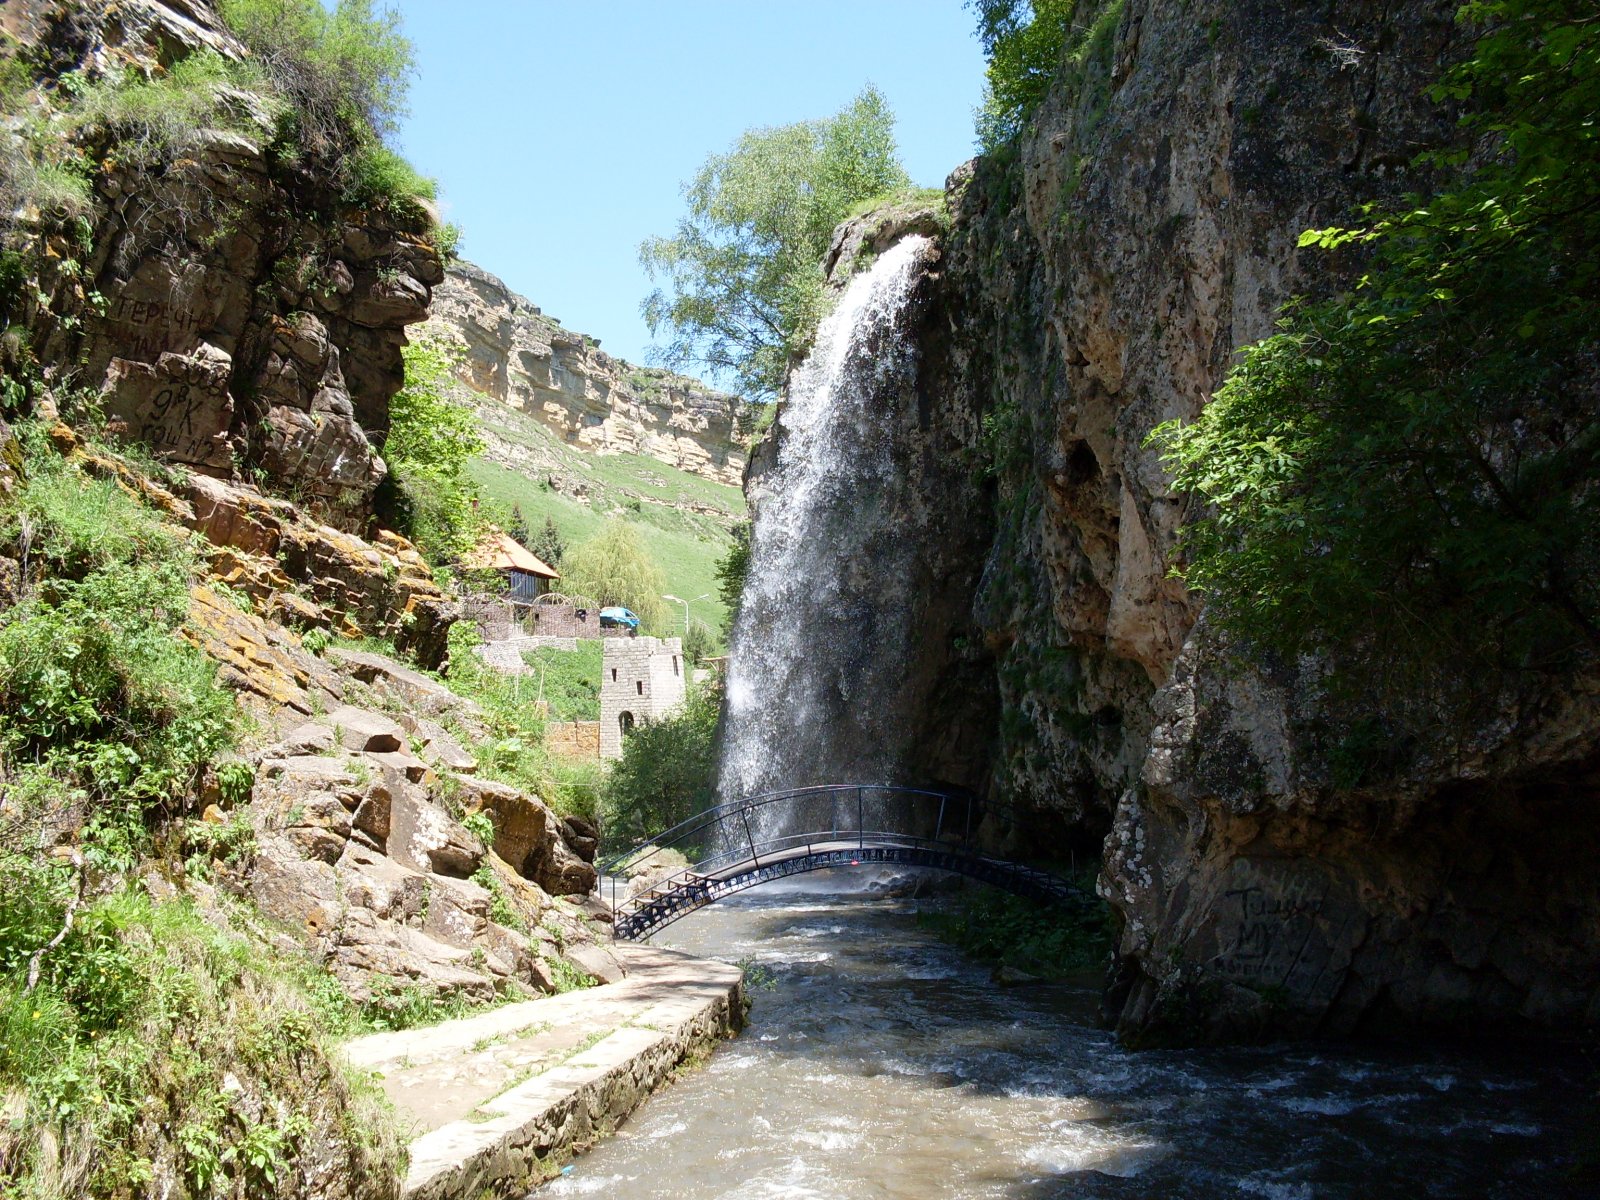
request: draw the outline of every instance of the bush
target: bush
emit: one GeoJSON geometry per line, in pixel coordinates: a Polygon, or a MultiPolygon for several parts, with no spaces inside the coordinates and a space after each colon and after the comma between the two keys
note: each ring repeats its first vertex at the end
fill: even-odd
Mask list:
{"type": "Polygon", "coordinates": [[[391,10],[376,10],[372,0],[340,0],[331,13],[317,0],[221,0],[220,11],[225,21],[252,52],[274,89],[290,103],[294,130],[301,144],[316,154],[350,150],[365,142],[392,133],[403,115],[414,62],[413,45],[401,34],[399,14],[391,10]]]}
{"type": "Polygon", "coordinates": [[[716,750],[715,739],[721,704],[720,686],[692,687],[681,709],[664,717],[639,723],[624,739],[622,758],[613,765],[604,794],[605,831],[614,844],[635,842],[673,826],[710,807],[715,787],[716,750]]]}
{"type": "Polygon", "coordinates": [[[1063,69],[1073,72],[1068,83],[1075,85],[1088,61],[1109,55],[1112,36],[1122,11],[1122,0],[968,0],[978,15],[978,34],[988,60],[984,103],[977,115],[978,142],[985,153],[991,153],[1015,137],[1042,102],[1063,69]]]}
{"type": "Polygon", "coordinates": [[[561,814],[593,815],[593,777],[557,762],[544,746],[544,723],[535,706],[536,682],[527,675],[507,675],[484,665],[471,650],[480,640],[469,622],[457,622],[449,631],[448,683],[455,693],[479,703],[491,721],[491,737],[474,739],[463,728],[451,731],[471,747],[478,760],[480,775],[537,794],[561,814]]]}
{"type": "Polygon", "coordinates": [[[389,472],[379,499],[380,512],[392,526],[416,541],[434,565],[457,560],[477,543],[486,524],[476,505],[477,488],[465,471],[467,463],[484,445],[472,405],[456,397],[453,371],[461,352],[442,341],[422,339],[403,348],[406,383],[390,402],[390,428],[383,449],[389,472]]]}
{"type": "Polygon", "coordinates": [[[1474,152],[1432,157],[1455,178],[1434,196],[1410,196],[1392,210],[1369,208],[1358,227],[1307,231],[1300,245],[1329,254],[1370,253],[1369,267],[1347,294],[1289,306],[1278,334],[1250,347],[1195,423],[1164,425],[1152,434],[1179,488],[1209,506],[1183,531],[1184,576],[1206,599],[1212,619],[1250,653],[1327,653],[1342,667],[1335,678],[1365,701],[1416,707],[1417,728],[1432,732],[1469,717],[1442,720],[1440,703],[1472,705],[1518,677],[1538,688],[1600,653],[1600,428],[1595,398],[1600,310],[1595,301],[1595,262],[1600,259],[1600,163],[1593,114],[1600,106],[1600,28],[1578,0],[1506,0],[1463,7],[1463,16],[1485,24],[1473,52],[1434,88],[1435,99],[1471,100],[1464,123],[1477,140],[1474,152]]]}
{"type": "Polygon", "coordinates": [[[28,991],[25,967],[35,948],[62,926],[66,872],[8,854],[0,859],[0,1091],[26,1094],[26,1105],[0,1128],[0,1191],[17,1196],[123,1196],[155,1190],[179,1194],[239,1197],[277,1193],[276,1183],[305,1156],[335,1160],[351,1176],[394,1180],[401,1160],[399,1141],[374,1099],[347,1080],[333,1048],[332,1035],[351,1027],[355,1016],[307,960],[278,954],[214,925],[187,900],[158,903],[136,889],[117,889],[85,905],[69,935],[43,958],[39,985],[28,991]]]}
{"type": "Polygon", "coordinates": [[[226,89],[233,87],[259,88],[264,80],[249,64],[230,62],[211,52],[201,52],[175,63],[167,74],[150,79],[121,72],[113,73],[83,89],[69,106],[71,124],[80,129],[99,127],[112,137],[111,150],[116,158],[138,165],[169,161],[201,132],[212,127],[254,128],[248,118],[230,102],[226,89]]]}
{"type": "MultiPolygon", "coordinates": [[[[918,923],[933,930],[944,940],[980,959],[1011,966],[1045,978],[1055,978],[1082,971],[1106,967],[1115,939],[1114,919],[1108,905],[1082,912],[1040,907],[1037,902],[981,886],[966,893],[945,910],[918,912],[918,923]]],[[[1082,880],[1086,890],[1092,888],[1092,872],[1082,880]]]]}
{"type": "Polygon", "coordinates": [[[368,143],[349,159],[349,177],[344,188],[344,199],[351,204],[378,208],[416,220],[427,219],[427,214],[418,201],[436,199],[437,186],[434,180],[421,174],[402,156],[378,143],[368,143]]]}

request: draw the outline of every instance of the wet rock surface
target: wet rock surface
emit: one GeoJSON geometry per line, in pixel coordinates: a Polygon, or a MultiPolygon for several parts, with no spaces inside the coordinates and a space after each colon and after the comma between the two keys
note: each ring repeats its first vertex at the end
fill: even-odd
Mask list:
{"type": "MultiPolygon", "coordinates": [[[[959,593],[948,639],[930,639],[923,653],[937,672],[965,663],[971,681],[914,712],[932,746],[970,744],[945,776],[1055,816],[1064,846],[1106,850],[1102,889],[1125,923],[1107,1016],[1135,1042],[1432,1027],[1570,1032],[1600,1021],[1600,906],[1583,879],[1595,839],[1585,812],[1600,731],[1592,677],[1550,694],[1488,694],[1471,714],[1440,713],[1432,739],[1352,749],[1348,735],[1363,717],[1327,697],[1324,664],[1242,668],[1168,569],[1185,508],[1145,439],[1164,420],[1194,417],[1221,381],[1237,347],[1268,334],[1284,300],[1338,286],[1326,259],[1297,249],[1299,231],[1345,218],[1356,205],[1428,186],[1415,154],[1452,138],[1452,112],[1425,99],[1423,88],[1462,46],[1451,5],[1343,3],[1319,10],[1129,0],[1058,83],[1015,149],[962,167],[949,180],[952,217],[924,338],[946,346],[930,354],[918,389],[936,398],[942,423],[970,422],[994,523],[975,559],[961,543],[933,543],[959,593]],[[1356,753],[1384,759],[1384,769],[1357,781],[1336,766],[1356,753]],[[998,695],[999,721],[983,717],[986,696],[998,695]]],[[[938,469],[923,468],[929,493],[944,491],[938,469]]]]}

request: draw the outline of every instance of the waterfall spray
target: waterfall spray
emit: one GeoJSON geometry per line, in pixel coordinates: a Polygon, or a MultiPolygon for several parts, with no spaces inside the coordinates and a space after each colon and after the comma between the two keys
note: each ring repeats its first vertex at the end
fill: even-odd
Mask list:
{"type": "Polygon", "coordinates": [[[776,464],[762,487],[765,497],[758,507],[739,627],[731,649],[726,726],[719,785],[722,800],[817,782],[886,782],[896,769],[894,733],[876,720],[883,701],[904,680],[903,664],[915,638],[904,613],[886,610],[880,583],[889,573],[909,571],[917,547],[896,536],[896,508],[902,503],[893,451],[892,418],[915,386],[916,356],[902,320],[931,242],[915,234],[899,241],[849,284],[834,311],[820,325],[812,354],[790,377],[776,464]]]}

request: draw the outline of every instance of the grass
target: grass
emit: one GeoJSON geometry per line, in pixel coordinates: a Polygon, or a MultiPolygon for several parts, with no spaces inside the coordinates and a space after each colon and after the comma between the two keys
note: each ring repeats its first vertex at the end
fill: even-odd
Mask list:
{"type": "MultiPolygon", "coordinates": [[[[642,505],[639,514],[626,514],[630,523],[636,525],[648,552],[665,576],[669,592],[690,601],[690,615],[716,631],[722,629],[725,609],[717,595],[716,563],[725,555],[732,540],[724,528],[706,518],[698,533],[686,528],[664,529],[663,523],[677,523],[681,515],[670,509],[652,512],[658,506],[642,505]]],[[[531,528],[540,528],[548,517],[571,547],[594,536],[606,522],[607,514],[546,488],[537,480],[480,458],[470,463],[467,470],[488,500],[509,510],[518,505],[531,528]]],[[[673,637],[682,633],[682,605],[672,605],[675,615],[666,630],[650,631],[673,637]]],[[[644,460],[664,472],[672,470],[650,460],[644,460]]],[[[696,481],[710,487],[721,487],[703,480],[696,481]]]]}
{"type": "Polygon", "coordinates": [[[72,935],[48,958],[40,986],[28,994],[14,966],[0,981],[0,1088],[24,1090],[26,1102],[0,1131],[0,1192],[21,1197],[105,1196],[175,1192],[194,1195],[277,1194],[278,1180],[331,1161],[349,1178],[394,1179],[403,1152],[377,1097],[341,1068],[332,1041],[352,1014],[336,983],[301,957],[276,951],[227,929],[186,900],[159,902],[131,886],[101,896],[82,910],[72,935]]]}
{"type": "Polygon", "coordinates": [[[565,651],[547,648],[524,652],[524,658],[528,663],[542,668],[542,696],[549,703],[551,718],[558,721],[590,721],[599,719],[599,691],[603,659],[602,644],[598,641],[580,641],[577,651],[565,651]]]}
{"type": "MultiPolygon", "coordinates": [[[[944,940],[978,959],[1019,969],[1043,978],[1057,978],[1105,966],[1116,936],[1108,905],[1081,912],[1044,908],[1028,900],[981,885],[965,891],[948,907],[918,913],[917,922],[944,940]]],[[[1084,871],[1078,881],[1092,886],[1093,873],[1084,871]]]]}

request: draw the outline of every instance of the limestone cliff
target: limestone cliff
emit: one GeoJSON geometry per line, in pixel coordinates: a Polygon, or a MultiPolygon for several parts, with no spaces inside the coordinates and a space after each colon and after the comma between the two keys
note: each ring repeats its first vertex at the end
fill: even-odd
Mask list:
{"type": "Polygon", "coordinates": [[[1452,137],[1452,115],[1423,99],[1422,88],[1459,47],[1453,4],[1340,2],[1324,8],[1132,0],[1107,10],[1015,147],[954,175],[935,338],[949,340],[944,375],[919,385],[946,410],[942,423],[979,422],[995,526],[964,628],[930,655],[984,646],[1000,701],[997,721],[984,715],[981,691],[947,693],[929,736],[992,727],[991,790],[1058,815],[1091,843],[1107,835],[1102,888],[1124,923],[1108,1014],[1130,1039],[1348,1031],[1409,1025],[1559,1029],[1600,1019],[1600,913],[1585,867],[1600,846],[1587,816],[1600,723],[1592,677],[1562,694],[1492,697],[1490,716],[1396,757],[1395,768],[1354,785],[1330,765],[1351,719],[1324,696],[1317,664],[1241,669],[1208,629],[1200,602],[1167,574],[1183,507],[1145,438],[1158,422],[1196,414],[1219,384],[1236,348],[1269,332],[1281,302],[1329,283],[1295,245],[1298,231],[1423,184],[1411,165],[1418,150],[1452,137]]]}
{"type": "Polygon", "coordinates": [[[459,371],[461,381],[483,396],[530,415],[567,443],[594,454],[630,453],[646,456],[720,483],[738,485],[745,466],[746,405],[737,397],[713,390],[695,380],[662,369],[637,367],[600,351],[598,339],[568,330],[491,274],[469,263],[454,263],[434,293],[429,327],[465,346],[466,354],[459,371]]]}
{"type": "MultiPolygon", "coordinates": [[[[96,391],[115,432],[148,445],[160,458],[218,479],[258,479],[346,529],[360,525],[386,469],[380,455],[390,398],[403,382],[405,327],[422,320],[443,264],[427,237],[430,221],[422,210],[355,205],[329,190],[316,162],[287,156],[274,144],[280,112],[268,99],[235,89],[221,94],[219,127],[188,130],[171,161],[128,152],[122,129],[92,125],[73,134],[97,161],[86,211],[77,221],[38,220],[37,289],[20,316],[34,330],[33,349],[53,389],[96,391]]],[[[6,26],[55,77],[161,79],[172,64],[203,51],[234,60],[248,56],[207,4],[148,0],[80,6],[21,0],[7,7],[6,26]]]]}

